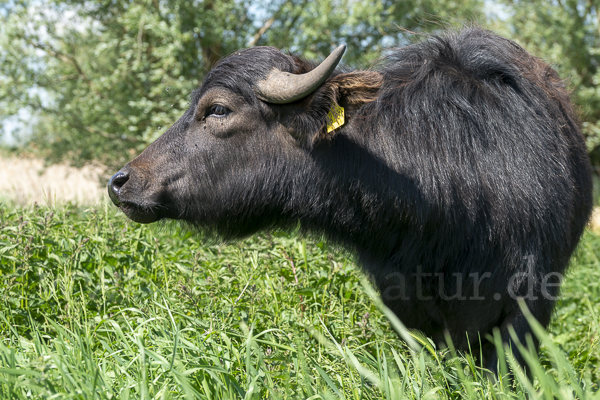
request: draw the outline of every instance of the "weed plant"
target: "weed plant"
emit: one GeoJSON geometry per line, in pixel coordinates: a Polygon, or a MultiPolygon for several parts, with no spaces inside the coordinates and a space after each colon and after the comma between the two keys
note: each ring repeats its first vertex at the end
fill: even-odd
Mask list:
{"type": "Polygon", "coordinates": [[[492,381],[470,354],[457,354],[450,349],[439,350],[423,334],[407,331],[382,304],[350,254],[317,238],[280,233],[264,233],[229,245],[208,240],[174,223],[148,226],[132,223],[108,206],[86,209],[70,206],[18,208],[6,203],[0,206],[0,399],[251,399],[262,398],[285,399],[403,399],[574,399],[599,398],[600,237],[587,233],[573,261],[548,334],[532,320],[542,344],[541,354],[531,353],[528,358],[530,377],[516,366],[508,354],[500,368],[513,374],[492,381]]]}

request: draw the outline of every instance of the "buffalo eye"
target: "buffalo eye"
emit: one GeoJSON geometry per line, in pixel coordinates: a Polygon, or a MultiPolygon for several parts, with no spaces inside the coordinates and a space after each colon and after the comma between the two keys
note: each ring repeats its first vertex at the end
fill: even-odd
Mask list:
{"type": "Polygon", "coordinates": [[[230,110],[225,107],[221,105],[214,105],[209,108],[207,115],[208,116],[223,117],[230,113],[230,110]]]}

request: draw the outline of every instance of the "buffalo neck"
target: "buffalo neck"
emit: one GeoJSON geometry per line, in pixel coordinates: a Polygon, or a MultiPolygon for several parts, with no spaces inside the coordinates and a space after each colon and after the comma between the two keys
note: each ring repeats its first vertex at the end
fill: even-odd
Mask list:
{"type": "Polygon", "coordinates": [[[294,185],[293,192],[299,195],[289,198],[285,208],[292,210],[291,215],[298,217],[304,230],[322,233],[334,240],[377,257],[390,257],[402,233],[409,211],[409,204],[415,200],[409,197],[417,193],[414,182],[401,172],[401,166],[384,162],[381,157],[380,148],[398,146],[388,140],[382,144],[383,137],[363,126],[349,125],[329,141],[323,141],[313,148],[307,157],[303,157],[301,165],[294,169],[302,175],[302,179],[291,179],[294,185]]]}

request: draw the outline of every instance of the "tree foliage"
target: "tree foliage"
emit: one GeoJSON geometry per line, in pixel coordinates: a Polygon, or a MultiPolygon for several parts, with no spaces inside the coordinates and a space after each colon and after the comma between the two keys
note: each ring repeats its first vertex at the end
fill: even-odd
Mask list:
{"type": "Polygon", "coordinates": [[[314,59],[324,58],[339,42],[349,44],[344,62],[354,67],[366,67],[390,47],[406,44],[420,36],[412,34],[474,20],[511,38],[555,66],[571,86],[573,99],[581,112],[584,131],[594,164],[600,165],[600,18],[597,0],[499,0],[502,8],[500,17],[494,19],[483,13],[483,0],[454,1],[412,0],[399,2],[392,0],[280,0],[276,1],[224,0],[97,0],[93,1],[71,0],[11,0],[0,6],[0,121],[18,113],[26,115],[31,132],[24,140],[30,149],[40,150],[52,161],[66,160],[76,164],[94,160],[113,166],[119,166],[160,135],[185,109],[190,93],[202,80],[205,74],[221,57],[241,48],[258,45],[270,45],[314,59]]]}
{"type": "Polygon", "coordinates": [[[188,95],[220,51],[228,52],[244,44],[233,33],[224,29],[235,21],[241,29],[250,29],[237,8],[227,3],[212,9],[206,4],[198,14],[202,19],[202,31],[190,20],[191,4],[184,1],[163,3],[110,1],[102,3],[80,2],[58,2],[29,5],[25,2],[11,6],[2,23],[2,52],[0,102],[11,113],[22,107],[29,107],[36,120],[33,126],[35,143],[56,159],[67,158],[73,161],[98,160],[105,163],[121,163],[156,137],[185,106],[188,95]],[[214,46],[215,38],[227,36],[231,39],[214,46]],[[214,21],[227,21],[222,26],[214,21]]]}
{"type": "MultiPolygon", "coordinates": [[[[94,160],[113,166],[121,165],[162,133],[185,109],[190,93],[202,80],[204,75],[219,58],[241,48],[258,45],[270,45],[311,58],[324,58],[338,43],[348,43],[348,50],[344,62],[353,66],[364,66],[381,54],[383,48],[407,43],[412,36],[407,30],[423,31],[423,18],[456,21],[476,18],[481,15],[481,0],[470,0],[466,2],[422,0],[397,1],[387,0],[289,0],[271,1],[225,0],[106,0],[86,1],[70,0],[20,1],[16,0],[0,6],[0,120],[25,108],[28,112],[32,133],[29,137],[29,147],[43,151],[51,161],[67,160],[76,164],[94,160]]],[[[440,25],[428,24],[435,30],[440,25]]]]}

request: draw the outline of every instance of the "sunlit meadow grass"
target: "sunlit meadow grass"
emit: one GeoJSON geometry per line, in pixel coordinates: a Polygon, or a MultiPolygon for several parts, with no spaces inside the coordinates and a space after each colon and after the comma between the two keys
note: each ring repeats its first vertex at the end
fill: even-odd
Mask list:
{"type": "MultiPolygon", "coordinates": [[[[546,399],[599,398],[600,237],[587,233],[567,277],[549,333],[536,330],[543,343],[541,356],[531,355],[532,381],[518,369],[513,372],[514,380],[491,381],[470,356],[437,349],[419,333],[407,331],[382,307],[351,255],[318,239],[281,233],[261,234],[238,243],[222,244],[209,241],[174,224],[147,226],[131,223],[107,206],[89,210],[71,206],[18,208],[4,203],[0,208],[0,399],[148,399],[189,398],[238,399],[248,398],[445,399],[480,398],[501,399],[542,398],[546,399]]],[[[509,370],[513,364],[508,356],[504,370],[509,370]]]]}

